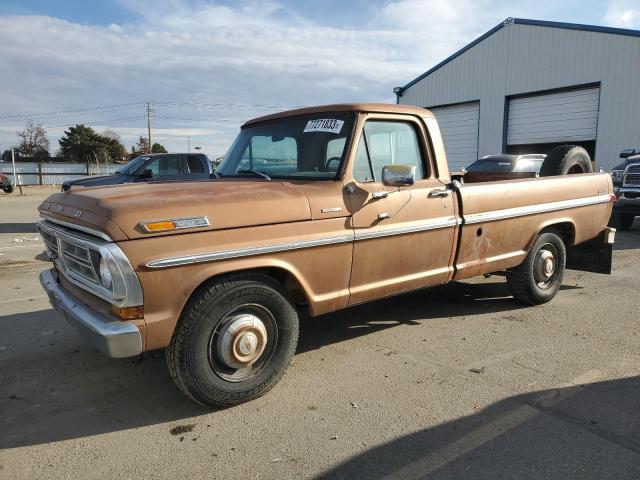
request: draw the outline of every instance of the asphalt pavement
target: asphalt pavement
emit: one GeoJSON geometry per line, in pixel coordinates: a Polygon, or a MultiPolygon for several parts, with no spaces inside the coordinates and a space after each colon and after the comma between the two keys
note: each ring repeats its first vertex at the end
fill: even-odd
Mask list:
{"type": "Polygon", "coordinates": [[[302,322],[299,348],[283,380],[265,397],[236,407],[211,412],[188,401],[175,388],[164,365],[164,352],[152,352],[135,359],[111,360],[92,350],[50,306],[38,283],[38,273],[48,266],[35,230],[36,206],[53,189],[26,189],[27,196],[0,195],[0,479],[62,478],[273,479],[305,478],[472,479],[640,479],[640,360],[639,311],[640,222],[629,232],[618,233],[612,276],[568,271],[562,290],[550,304],[525,308],[510,299],[503,277],[493,276],[396,297],[302,322]]]}

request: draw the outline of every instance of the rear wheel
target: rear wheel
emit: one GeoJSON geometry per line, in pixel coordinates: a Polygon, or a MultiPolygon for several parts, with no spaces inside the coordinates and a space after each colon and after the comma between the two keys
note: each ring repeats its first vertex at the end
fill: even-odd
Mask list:
{"type": "Polygon", "coordinates": [[[590,156],[584,148],[576,145],[561,145],[552,149],[544,160],[540,170],[540,176],[551,176],[571,174],[589,173],[593,172],[593,169],[590,156]]]}
{"type": "Polygon", "coordinates": [[[298,337],[298,315],[277,282],[266,275],[239,274],[226,277],[201,289],[185,309],[167,351],[167,362],[172,378],[183,393],[197,402],[209,406],[228,406],[254,399],[264,394],[275,385],[284,373],[295,350],[298,337]]]}
{"type": "Polygon", "coordinates": [[[8,186],[3,188],[3,190],[5,193],[9,193],[9,194],[13,192],[13,186],[11,185],[8,186]]]}
{"type": "Polygon", "coordinates": [[[531,305],[535,305],[548,302],[554,298],[561,286],[566,262],[566,249],[562,240],[556,233],[547,232],[539,235],[524,261],[520,266],[506,271],[507,284],[512,294],[517,301],[531,305]]]}

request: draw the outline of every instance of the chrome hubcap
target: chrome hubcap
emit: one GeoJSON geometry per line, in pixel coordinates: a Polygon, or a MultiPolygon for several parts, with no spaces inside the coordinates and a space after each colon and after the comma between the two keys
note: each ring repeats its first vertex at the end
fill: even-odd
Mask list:
{"type": "Polygon", "coordinates": [[[267,345],[268,337],[267,330],[262,320],[257,316],[251,313],[236,313],[230,315],[223,320],[217,341],[216,350],[220,360],[225,366],[234,369],[241,369],[250,366],[258,360],[264,351],[267,345]]]}
{"type": "Polygon", "coordinates": [[[544,288],[548,287],[552,283],[556,269],[556,264],[555,249],[552,245],[548,244],[541,248],[536,258],[534,265],[534,278],[539,287],[544,288]]]}

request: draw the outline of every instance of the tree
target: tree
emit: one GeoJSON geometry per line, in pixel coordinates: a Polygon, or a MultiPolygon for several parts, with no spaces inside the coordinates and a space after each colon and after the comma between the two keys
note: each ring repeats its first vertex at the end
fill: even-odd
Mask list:
{"type": "Polygon", "coordinates": [[[1,159],[6,162],[8,162],[12,160],[12,156],[11,149],[7,149],[2,152],[1,159]]]}
{"type": "Polygon", "coordinates": [[[100,135],[91,128],[84,125],[77,125],[74,127],[70,127],[59,141],[60,147],[60,154],[70,160],[80,162],[95,162],[96,164],[110,160],[121,161],[126,157],[127,153],[118,136],[115,132],[109,130],[100,135]]]}
{"type": "Polygon", "coordinates": [[[168,153],[165,147],[162,145],[158,143],[154,143],[152,146],[151,151],[151,153],[168,153]]]}
{"type": "Polygon", "coordinates": [[[109,158],[115,161],[122,161],[128,159],[128,153],[125,146],[122,144],[120,136],[112,130],[108,129],[103,132],[101,136],[104,140],[104,142],[109,158]]]}
{"type": "Polygon", "coordinates": [[[97,157],[98,150],[100,150],[101,142],[99,142],[98,135],[93,129],[82,124],[78,124],[74,127],[70,127],[59,140],[60,150],[61,155],[72,161],[81,162],[88,162],[97,157]]]}
{"type": "Polygon", "coordinates": [[[135,156],[147,153],[150,151],[149,146],[148,138],[146,137],[140,136],[136,144],[132,148],[132,153],[136,155],[135,156]]]}
{"type": "Polygon", "coordinates": [[[46,130],[39,124],[34,124],[30,119],[23,130],[15,133],[22,139],[17,149],[20,155],[24,157],[41,158],[49,156],[49,141],[46,135],[46,130]]]}

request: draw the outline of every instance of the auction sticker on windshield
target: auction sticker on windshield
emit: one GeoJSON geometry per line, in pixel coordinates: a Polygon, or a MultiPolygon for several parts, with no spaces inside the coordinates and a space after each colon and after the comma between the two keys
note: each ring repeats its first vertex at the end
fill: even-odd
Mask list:
{"type": "Polygon", "coordinates": [[[323,132],[339,134],[344,123],[344,120],[330,119],[315,119],[307,122],[303,132],[305,133],[314,132],[323,132]]]}

